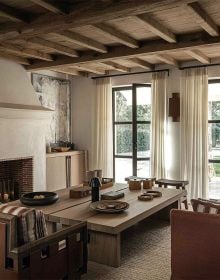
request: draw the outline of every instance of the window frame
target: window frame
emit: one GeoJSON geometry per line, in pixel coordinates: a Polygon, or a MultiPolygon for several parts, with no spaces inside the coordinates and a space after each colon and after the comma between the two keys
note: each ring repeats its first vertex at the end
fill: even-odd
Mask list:
{"type": "Polygon", "coordinates": [[[112,120],[113,126],[113,176],[115,180],[115,159],[118,158],[125,158],[132,159],[132,172],[133,176],[137,176],[137,162],[140,161],[149,161],[150,163],[150,157],[137,157],[137,125],[140,124],[151,124],[151,121],[141,121],[137,120],[137,88],[140,87],[145,87],[150,88],[153,86],[149,83],[145,84],[135,83],[132,84],[127,86],[118,86],[112,87],[112,114],[113,122],[112,120]],[[119,90],[131,90],[132,92],[132,117],[131,121],[116,121],[115,118],[115,93],[119,90]],[[115,149],[115,143],[116,129],[115,129],[117,125],[122,125],[124,124],[128,124],[132,126],[132,155],[128,156],[125,156],[117,155],[115,149]]]}

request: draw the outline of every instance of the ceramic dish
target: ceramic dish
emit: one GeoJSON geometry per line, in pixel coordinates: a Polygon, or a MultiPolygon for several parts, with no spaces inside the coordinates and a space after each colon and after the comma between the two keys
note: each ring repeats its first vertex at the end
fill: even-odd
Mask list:
{"type": "Polygon", "coordinates": [[[94,202],[90,204],[90,208],[92,208],[94,210],[105,213],[118,213],[123,211],[127,209],[128,209],[129,205],[127,202],[118,201],[112,200],[102,200],[100,201],[94,202]]]}
{"type": "Polygon", "coordinates": [[[47,205],[55,203],[59,198],[57,194],[54,192],[31,192],[23,195],[20,199],[21,202],[26,205],[32,206],[36,206],[47,205]]]}

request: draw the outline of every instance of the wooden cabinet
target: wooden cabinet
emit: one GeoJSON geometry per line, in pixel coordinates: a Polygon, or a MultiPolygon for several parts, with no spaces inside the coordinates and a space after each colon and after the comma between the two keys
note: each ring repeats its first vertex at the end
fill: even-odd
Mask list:
{"type": "Polygon", "coordinates": [[[47,191],[53,191],[71,186],[76,186],[83,183],[84,178],[87,167],[87,151],[71,151],[73,152],[55,153],[47,154],[46,163],[46,173],[47,191]]]}

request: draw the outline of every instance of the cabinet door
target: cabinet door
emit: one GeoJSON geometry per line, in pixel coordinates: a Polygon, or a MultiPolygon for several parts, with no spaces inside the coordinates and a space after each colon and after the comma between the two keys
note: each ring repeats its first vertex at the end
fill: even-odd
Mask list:
{"type": "Polygon", "coordinates": [[[82,184],[84,180],[85,172],[85,154],[83,151],[82,153],[74,155],[71,156],[71,186],[76,186],[82,184]]]}
{"type": "Polygon", "coordinates": [[[60,189],[66,188],[66,157],[64,156],[60,156],[56,157],[51,157],[47,158],[46,163],[46,172],[47,190],[50,191],[54,191],[60,189]]]}

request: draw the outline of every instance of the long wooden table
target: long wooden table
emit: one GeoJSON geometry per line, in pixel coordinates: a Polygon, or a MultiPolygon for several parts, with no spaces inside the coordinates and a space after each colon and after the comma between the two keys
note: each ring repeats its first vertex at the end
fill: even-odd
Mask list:
{"type": "MultiPolygon", "coordinates": [[[[127,185],[123,185],[116,185],[115,189],[118,190],[122,189],[125,193],[125,197],[119,200],[128,202],[130,206],[125,212],[118,214],[107,214],[99,213],[91,209],[90,206],[91,201],[86,201],[76,205],[74,205],[63,210],[51,213],[51,217],[65,220],[68,219],[87,221],[89,232],[89,259],[93,261],[115,267],[120,266],[121,258],[121,232],[133,225],[158,212],[162,210],[168,213],[173,208],[179,208],[181,197],[186,196],[186,190],[166,189],[159,189],[162,193],[162,197],[155,198],[151,201],[139,201],[137,197],[143,191],[130,191],[127,187],[127,185]]],[[[111,189],[107,189],[109,192],[111,189]]]]}

